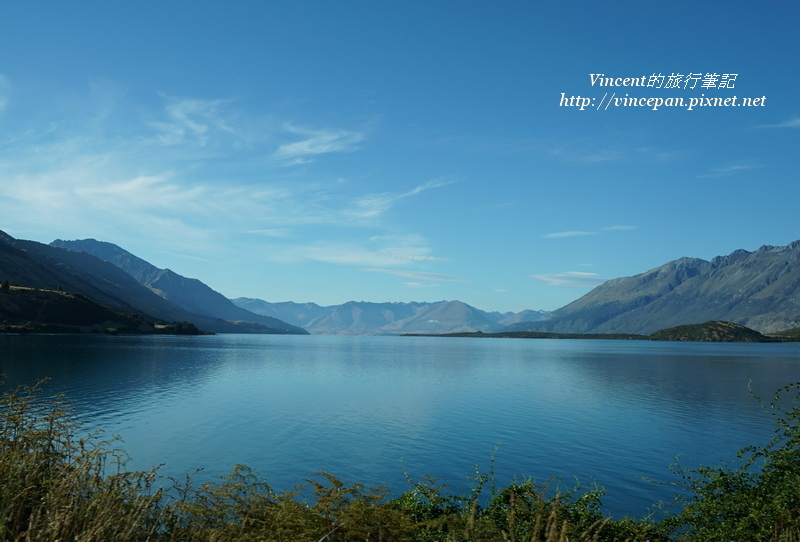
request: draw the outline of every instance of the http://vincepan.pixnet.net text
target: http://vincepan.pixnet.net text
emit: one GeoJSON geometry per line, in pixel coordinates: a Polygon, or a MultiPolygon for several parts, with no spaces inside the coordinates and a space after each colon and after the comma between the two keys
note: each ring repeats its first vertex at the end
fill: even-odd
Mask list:
{"type": "Polygon", "coordinates": [[[767,98],[765,95],[759,96],[741,96],[734,93],[739,73],[692,72],[686,73],[673,72],[668,75],[660,73],[623,77],[609,76],[603,73],[588,73],[592,95],[569,94],[561,91],[558,106],[563,107],[576,108],[580,110],[608,110],[612,108],[645,108],[655,111],[660,109],[677,108],[689,111],[712,107],[765,107],[767,98]]]}

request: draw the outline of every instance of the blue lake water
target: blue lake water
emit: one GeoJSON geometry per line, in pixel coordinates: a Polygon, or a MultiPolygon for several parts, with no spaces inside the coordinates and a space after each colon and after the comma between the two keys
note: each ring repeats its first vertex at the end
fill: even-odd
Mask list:
{"type": "Polygon", "coordinates": [[[740,447],[767,442],[774,426],[750,392],[769,398],[777,388],[800,379],[800,344],[762,344],[668,343],[640,341],[237,335],[185,337],[141,336],[0,335],[0,373],[8,386],[50,377],[47,391],[67,394],[87,426],[121,436],[136,469],[162,464],[161,473],[179,477],[202,466],[204,480],[229,473],[234,463],[246,464],[262,474],[275,489],[289,489],[305,477],[324,469],[348,482],[388,485],[396,494],[407,488],[404,471],[417,478],[430,473],[465,495],[476,466],[485,472],[496,447],[494,467],[499,486],[519,476],[543,482],[556,475],[564,487],[596,483],[608,490],[602,502],[610,515],[642,516],[655,501],[672,499],[677,489],[643,480],[678,481],[669,468],[677,455],[685,467],[733,460],[740,447]]]}

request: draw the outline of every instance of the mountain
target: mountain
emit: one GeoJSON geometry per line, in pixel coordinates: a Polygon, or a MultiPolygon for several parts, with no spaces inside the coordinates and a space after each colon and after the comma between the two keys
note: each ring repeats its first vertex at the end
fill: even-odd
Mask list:
{"type": "Polygon", "coordinates": [[[524,311],[516,315],[512,313],[485,312],[458,301],[391,303],[360,302],[352,301],[343,304],[324,307],[313,303],[299,303],[289,302],[271,303],[260,299],[239,298],[231,300],[237,305],[257,313],[279,318],[317,334],[391,334],[414,333],[444,333],[468,331],[493,331],[502,329],[506,320],[540,318],[549,314],[543,311],[524,311]]]}
{"type": "Polygon", "coordinates": [[[51,246],[89,254],[114,265],[127,273],[142,285],[172,304],[192,314],[235,322],[245,322],[256,323],[281,333],[306,334],[304,330],[273,317],[254,313],[235,305],[228,299],[199,280],[185,277],[167,269],[161,269],[113,244],[92,239],[70,241],[60,240],[52,241],[51,246]]]}
{"type": "Polygon", "coordinates": [[[9,285],[4,281],[0,291],[0,331],[9,332],[41,331],[48,332],[108,332],[112,330],[134,333],[153,333],[156,329],[139,315],[113,310],[98,304],[79,294],[54,290],[48,290],[9,285]]]}
{"type": "Polygon", "coordinates": [[[526,322],[531,322],[545,320],[549,318],[551,313],[550,311],[536,310],[524,310],[518,313],[511,313],[504,315],[502,319],[498,320],[498,323],[504,326],[526,322]]]}
{"type": "Polygon", "coordinates": [[[753,252],[738,250],[726,256],[720,256],[708,261],[696,258],[680,258],[636,276],[609,280],[575,301],[553,312],[547,321],[509,325],[506,329],[510,331],[543,331],[565,333],[628,333],[649,334],[662,329],[683,324],[693,324],[716,320],[732,322],[743,325],[765,334],[796,326],[800,316],[800,240],[783,247],[764,246],[753,252]]]}
{"type": "Polygon", "coordinates": [[[500,329],[502,326],[485,312],[459,301],[444,301],[429,306],[410,317],[396,321],[383,327],[384,331],[392,333],[447,333],[471,331],[492,331],[500,329]]]}
{"type": "Polygon", "coordinates": [[[266,316],[277,318],[293,325],[306,328],[311,321],[323,316],[329,312],[329,308],[321,306],[315,303],[299,303],[290,301],[272,303],[260,299],[244,297],[239,297],[230,301],[235,305],[254,313],[266,316]]]}
{"type": "Polygon", "coordinates": [[[7,280],[13,285],[45,290],[65,291],[79,294],[99,304],[117,311],[124,311],[164,322],[187,321],[206,331],[237,333],[281,333],[285,331],[250,322],[233,322],[192,313],[174,305],[142,285],[131,276],[116,266],[86,253],[24,240],[18,240],[0,231],[0,279],[7,280]]]}
{"type": "Polygon", "coordinates": [[[419,303],[384,303],[356,302],[352,301],[344,304],[328,307],[327,311],[309,322],[304,327],[313,333],[328,334],[363,334],[384,333],[384,326],[412,316],[426,305],[419,303]]]}

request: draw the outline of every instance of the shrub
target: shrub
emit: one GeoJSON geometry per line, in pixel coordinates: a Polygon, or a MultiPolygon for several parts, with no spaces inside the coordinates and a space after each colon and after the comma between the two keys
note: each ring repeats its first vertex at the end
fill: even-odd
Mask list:
{"type": "Polygon", "coordinates": [[[282,542],[393,541],[415,542],[681,540],[800,540],[800,386],[799,382],[781,389],[767,408],[776,418],[776,436],[765,446],[742,449],[740,465],[677,469],[687,493],[682,496],[683,510],[659,523],[628,518],[613,520],[602,515],[602,489],[560,491],[551,488],[552,480],[539,485],[528,478],[498,489],[492,467],[487,474],[476,471],[469,495],[450,495],[443,484],[429,475],[418,481],[409,479],[409,489],[393,499],[384,487],[368,488],[360,484],[347,484],[329,473],[318,473],[289,491],[277,492],[259,475],[241,464],[219,481],[196,485],[190,475],[182,483],[159,475],[156,470],[126,472],[127,455],[99,434],[86,435],[61,397],[43,398],[40,386],[21,387],[3,394],[0,403],[0,540],[166,540],[217,541],[258,540],[282,542]],[[788,409],[777,406],[788,399],[794,399],[788,409]]]}
{"type": "Polygon", "coordinates": [[[76,435],[78,427],[68,415],[69,410],[59,397],[44,402],[39,400],[40,387],[21,387],[3,395],[0,403],[0,539],[73,540],[123,540],[146,539],[152,536],[159,524],[161,492],[154,489],[155,472],[125,472],[124,466],[127,457],[121,452],[110,447],[113,441],[100,440],[96,435],[83,438],[76,435]]]}
{"type": "Polygon", "coordinates": [[[673,534],[693,540],[753,540],[800,541],[800,407],[798,403],[800,383],[793,383],[779,390],[766,408],[775,419],[775,435],[765,446],[751,446],[740,451],[738,465],[706,466],[694,469],[676,469],[688,493],[682,498],[683,510],[665,523],[673,534]],[[787,402],[791,403],[788,409],[779,405],[787,402]]]}

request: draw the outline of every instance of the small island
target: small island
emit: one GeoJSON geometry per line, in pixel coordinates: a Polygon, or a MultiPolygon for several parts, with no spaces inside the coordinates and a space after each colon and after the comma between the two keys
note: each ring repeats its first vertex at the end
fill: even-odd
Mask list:
{"type": "Polygon", "coordinates": [[[737,323],[722,321],[709,321],[701,324],[693,324],[681,325],[661,330],[649,335],[615,333],[611,334],[592,334],[558,333],[527,331],[511,331],[491,333],[486,333],[479,331],[442,334],[407,334],[403,336],[438,337],[516,338],[529,339],[594,339],[617,340],[643,340],[666,341],[699,342],[756,342],[760,343],[777,342],[800,342],[800,326],[768,335],[764,335],[757,331],[737,323]]]}
{"type": "Polygon", "coordinates": [[[766,336],[755,330],[736,323],[723,321],[709,321],[701,324],[695,324],[681,325],[661,330],[650,335],[650,340],[661,341],[683,341],[706,342],[785,342],[782,338],[766,336]]]}

